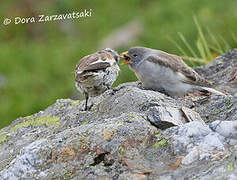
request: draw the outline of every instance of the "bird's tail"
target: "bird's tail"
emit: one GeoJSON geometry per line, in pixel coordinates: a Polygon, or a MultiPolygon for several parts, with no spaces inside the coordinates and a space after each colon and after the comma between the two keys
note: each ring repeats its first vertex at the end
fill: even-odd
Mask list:
{"type": "Polygon", "coordinates": [[[201,88],[212,93],[223,96],[226,96],[226,94],[224,94],[224,93],[219,91],[212,88],[204,87],[201,88]]]}

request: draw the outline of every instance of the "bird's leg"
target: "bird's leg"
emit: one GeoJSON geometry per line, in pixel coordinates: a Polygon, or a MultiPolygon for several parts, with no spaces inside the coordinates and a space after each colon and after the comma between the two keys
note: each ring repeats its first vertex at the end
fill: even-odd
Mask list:
{"type": "Polygon", "coordinates": [[[106,86],[107,90],[111,90],[112,92],[112,94],[117,91],[119,90],[116,88],[118,87],[114,88],[107,84],[103,83],[104,86],[106,86]]]}
{"type": "Polygon", "coordinates": [[[85,105],[85,109],[83,110],[87,111],[88,107],[87,106],[89,97],[87,92],[86,94],[85,92],[85,101],[86,99],[85,105]]]}

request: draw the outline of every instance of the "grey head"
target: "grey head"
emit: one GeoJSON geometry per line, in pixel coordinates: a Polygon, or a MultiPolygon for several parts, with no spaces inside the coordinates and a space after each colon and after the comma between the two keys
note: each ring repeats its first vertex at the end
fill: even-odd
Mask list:
{"type": "Polygon", "coordinates": [[[128,51],[128,55],[131,60],[130,65],[133,68],[135,68],[139,66],[146,58],[147,57],[152,53],[153,49],[148,48],[144,47],[132,47],[134,48],[130,48],[128,51]]]}
{"type": "Polygon", "coordinates": [[[106,48],[100,51],[102,51],[108,52],[109,53],[113,56],[117,63],[120,59],[119,54],[114,50],[110,48],[106,48]]]}

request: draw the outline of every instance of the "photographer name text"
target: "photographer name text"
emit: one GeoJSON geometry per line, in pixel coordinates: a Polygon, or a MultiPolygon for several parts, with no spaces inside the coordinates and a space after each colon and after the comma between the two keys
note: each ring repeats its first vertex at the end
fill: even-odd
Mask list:
{"type": "MultiPolygon", "coordinates": [[[[67,20],[83,18],[91,17],[93,14],[93,13],[92,9],[87,9],[77,12],[73,12],[64,14],[60,14],[48,15],[41,14],[36,17],[15,17],[14,20],[14,24],[18,25],[19,24],[37,23],[47,22],[58,21],[67,20]]],[[[3,23],[5,25],[11,24],[12,20],[8,18],[6,18],[3,23]]]]}

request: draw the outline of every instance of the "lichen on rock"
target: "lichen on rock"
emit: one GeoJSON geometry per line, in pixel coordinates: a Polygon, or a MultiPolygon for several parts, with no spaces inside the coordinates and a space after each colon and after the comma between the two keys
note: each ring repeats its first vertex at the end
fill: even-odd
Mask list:
{"type": "Polygon", "coordinates": [[[50,126],[57,123],[60,119],[59,117],[53,116],[47,115],[49,116],[40,116],[36,117],[30,116],[25,118],[25,121],[18,124],[11,128],[11,129],[9,130],[13,132],[18,130],[19,128],[33,126],[40,126],[45,124],[46,126],[50,126]]]}
{"type": "Polygon", "coordinates": [[[195,68],[199,73],[215,83],[220,82],[217,87],[230,93],[225,97],[214,95],[197,97],[173,98],[154,91],[141,89],[136,82],[122,84],[114,89],[108,91],[97,97],[91,98],[92,108],[88,111],[83,111],[85,101],[76,101],[68,99],[60,99],[45,110],[31,116],[16,119],[11,125],[0,130],[0,179],[132,179],[232,179],[237,179],[237,169],[236,165],[237,151],[237,141],[236,137],[237,131],[237,99],[235,95],[237,86],[233,77],[233,65],[237,63],[237,49],[217,58],[209,65],[195,68]]]}

